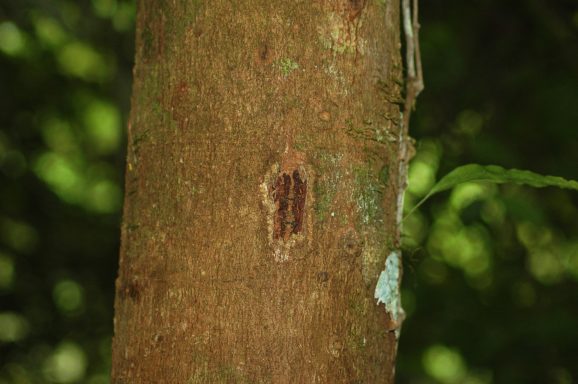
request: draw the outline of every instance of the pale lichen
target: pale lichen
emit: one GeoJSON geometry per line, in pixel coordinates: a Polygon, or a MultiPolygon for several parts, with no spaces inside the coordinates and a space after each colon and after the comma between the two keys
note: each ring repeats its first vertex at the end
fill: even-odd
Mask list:
{"type": "Polygon", "coordinates": [[[332,51],[337,54],[352,54],[359,53],[363,54],[365,49],[365,41],[358,36],[358,30],[362,23],[361,17],[353,24],[349,19],[331,11],[327,16],[326,22],[321,24],[318,28],[319,41],[324,48],[332,51]]]}
{"type": "Polygon", "coordinates": [[[384,253],[385,254],[383,242],[376,230],[372,228],[367,228],[363,233],[363,247],[361,255],[362,269],[362,276],[367,284],[371,282],[379,272],[379,271],[383,262],[384,253]]]}
{"type": "Polygon", "coordinates": [[[376,175],[374,175],[371,169],[366,167],[359,167],[354,169],[355,180],[356,188],[354,197],[362,224],[378,223],[383,222],[382,214],[383,214],[382,200],[383,186],[376,175]]]}
{"type": "Polygon", "coordinates": [[[299,69],[299,64],[293,60],[289,58],[282,58],[275,63],[277,67],[283,75],[285,77],[286,77],[292,72],[298,69],[299,69]]]}
{"type": "Polygon", "coordinates": [[[315,210],[318,219],[322,221],[326,219],[328,213],[330,213],[332,205],[338,190],[340,188],[342,176],[342,171],[340,170],[340,166],[343,155],[338,153],[329,153],[324,151],[320,151],[318,158],[319,174],[321,175],[315,184],[315,193],[316,197],[315,210]]]}
{"type": "Polygon", "coordinates": [[[385,263],[385,268],[380,275],[375,290],[374,296],[377,300],[377,304],[383,303],[385,306],[386,312],[390,315],[393,325],[392,329],[398,334],[405,315],[401,305],[400,285],[401,277],[401,255],[399,251],[393,251],[388,256],[385,263]]]}

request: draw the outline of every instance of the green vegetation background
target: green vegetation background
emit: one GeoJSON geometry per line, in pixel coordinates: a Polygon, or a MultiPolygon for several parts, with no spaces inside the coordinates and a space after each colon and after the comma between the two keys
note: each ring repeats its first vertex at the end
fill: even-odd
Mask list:
{"type": "MultiPolygon", "coordinates": [[[[134,3],[126,0],[5,0],[0,3],[0,383],[108,383],[114,287],[117,262],[126,122],[129,105],[134,34],[134,3]]],[[[405,221],[403,302],[408,316],[401,335],[398,384],[578,383],[578,193],[562,190],[476,184],[466,184],[433,198],[405,221]]],[[[411,128],[418,152],[411,165],[408,206],[424,196],[437,178],[464,163],[496,164],[578,179],[578,3],[574,0],[421,0],[422,50],[426,89],[420,97],[411,128]]]]}

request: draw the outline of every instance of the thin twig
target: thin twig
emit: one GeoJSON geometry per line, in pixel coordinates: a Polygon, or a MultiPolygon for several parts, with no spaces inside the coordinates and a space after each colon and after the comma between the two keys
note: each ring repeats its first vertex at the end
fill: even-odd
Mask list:
{"type": "Polygon", "coordinates": [[[418,0],[413,0],[413,18],[412,25],[413,29],[414,45],[415,60],[416,68],[416,75],[414,84],[415,88],[414,102],[424,88],[424,84],[422,68],[421,55],[419,40],[419,31],[420,27],[418,15],[418,0]]]}
{"type": "Polygon", "coordinates": [[[409,136],[409,128],[411,113],[415,105],[416,98],[424,87],[419,40],[418,4],[418,0],[402,0],[402,12],[403,28],[405,36],[406,48],[406,65],[405,98],[403,112],[402,126],[400,131],[399,166],[399,178],[398,209],[397,216],[398,228],[401,232],[401,223],[403,219],[403,198],[407,183],[407,170],[409,161],[411,156],[409,136]]]}
{"type": "Polygon", "coordinates": [[[412,6],[410,6],[410,0],[403,0],[402,4],[403,20],[403,27],[405,35],[406,45],[406,95],[404,107],[404,130],[407,135],[409,127],[410,116],[415,104],[415,100],[424,87],[420,50],[419,47],[419,30],[420,26],[418,20],[418,0],[413,0],[412,6]]]}

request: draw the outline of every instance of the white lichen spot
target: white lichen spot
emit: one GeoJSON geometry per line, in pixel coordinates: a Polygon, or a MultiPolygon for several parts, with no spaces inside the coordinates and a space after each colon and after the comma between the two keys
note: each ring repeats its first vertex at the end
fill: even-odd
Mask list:
{"type": "MultiPolygon", "coordinates": [[[[268,238],[271,239],[273,238],[274,223],[274,216],[276,209],[274,202],[270,196],[270,185],[272,185],[279,172],[279,165],[275,163],[271,167],[271,168],[264,177],[264,181],[260,185],[260,190],[262,198],[262,202],[264,207],[266,211],[268,238]]],[[[278,250],[274,250],[274,256],[277,261],[283,260],[283,257],[278,250]]]]}
{"type": "Polygon", "coordinates": [[[401,306],[400,286],[401,274],[401,256],[399,251],[394,251],[386,258],[385,268],[380,275],[375,290],[374,296],[377,301],[377,305],[384,303],[386,311],[391,317],[393,324],[392,330],[395,330],[397,336],[398,335],[401,324],[405,316],[405,314],[401,306]]]}
{"type": "Polygon", "coordinates": [[[298,69],[299,69],[299,64],[290,58],[282,58],[277,62],[277,66],[279,70],[280,70],[284,77],[286,77],[292,72],[298,69]]]}
{"type": "Polygon", "coordinates": [[[361,255],[362,267],[362,275],[365,282],[369,284],[371,280],[379,270],[382,258],[382,249],[379,244],[375,230],[368,228],[364,233],[363,247],[361,255]]]}
{"type": "Polygon", "coordinates": [[[325,85],[328,89],[330,91],[339,95],[347,96],[349,93],[349,86],[348,80],[336,63],[331,61],[326,61],[323,65],[323,71],[334,81],[332,81],[325,85]]]}
{"type": "Polygon", "coordinates": [[[362,19],[358,19],[355,23],[350,22],[346,17],[332,12],[327,14],[327,20],[318,27],[318,34],[320,43],[324,48],[332,51],[336,54],[352,54],[359,53],[363,54],[366,46],[366,42],[358,36],[358,31],[362,24],[362,19]]]}
{"type": "Polygon", "coordinates": [[[328,348],[329,353],[331,354],[333,358],[339,358],[341,351],[343,347],[340,342],[336,340],[332,340],[329,345],[328,348]]]}

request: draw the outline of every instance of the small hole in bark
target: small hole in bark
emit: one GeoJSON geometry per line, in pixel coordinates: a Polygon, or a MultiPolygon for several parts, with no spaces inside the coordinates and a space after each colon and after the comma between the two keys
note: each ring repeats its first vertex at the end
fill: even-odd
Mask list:
{"type": "Polygon", "coordinates": [[[264,62],[267,61],[267,60],[269,56],[269,48],[266,43],[261,43],[260,47],[259,48],[259,52],[258,52],[260,60],[264,62]]]}
{"type": "Polygon", "coordinates": [[[322,272],[318,272],[316,276],[319,283],[324,283],[328,281],[329,279],[329,273],[325,271],[320,271],[322,272]]]}
{"type": "Polygon", "coordinates": [[[361,251],[361,243],[359,238],[356,233],[352,230],[348,230],[340,239],[340,248],[343,250],[344,256],[351,256],[356,257],[360,255],[361,251]]]}
{"type": "Polygon", "coordinates": [[[138,301],[140,299],[142,287],[140,285],[137,281],[129,281],[129,282],[121,286],[120,293],[121,297],[124,298],[128,298],[134,301],[138,301]]]}

